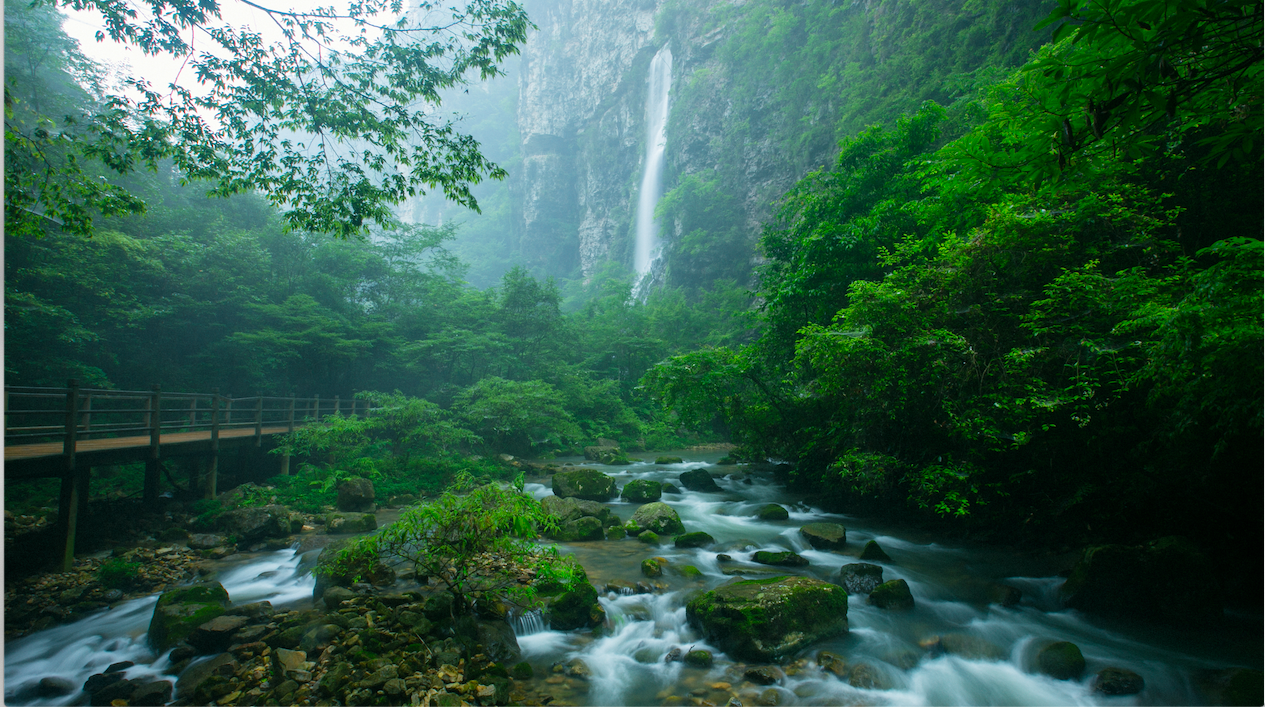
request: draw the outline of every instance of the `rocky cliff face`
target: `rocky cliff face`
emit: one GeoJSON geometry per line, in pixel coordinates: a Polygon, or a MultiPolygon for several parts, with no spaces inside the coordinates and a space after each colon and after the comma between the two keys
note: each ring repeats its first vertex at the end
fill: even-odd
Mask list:
{"type": "MultiPolygon", "coordinates": [[[[948,104],[967,87],[1021,61],[1043,39],[1030,29],[1046,11],[1041,0],[938,0],[932,4],[898,0],[840,3],[834,0],[807,0],[789,5],[769,0],[528,0],[527,8],[536,25],[517,64],[506,67],[516,81],[498,80],[489,97],[474,103],[474,90],[444,103],[481,120],[467,126],[496,159],[512,173],[509,184],[483,185],[478,193],[486,215],[455,217],[468,223],[458,236],[457,252],[484,271],[479,284],[494,284],[487,277],[520,262],[539,275],[589,278],[611,262],[632,271],[636,207],[645,152],[647,78],[653,55],[667,43],[673,55],[662,216],[666,269],[658,272],[671,285],[693,287],[718,279],[748,282],[761,226],[772,218],[777,200],[807,172],[832,164],[841,140],[873,122],[888,122],[930,98],[948,104]]],[[[432,212],[448,209],[431,194],[432,212]]]]}
{"type": "Polygon", "coordinates": [[[539,29],[530,39],[523,54],[519,83],[518,125],[522,145],[520,255],[534,267],[563,275],[578,265],[585,277],[610,258],[625,259],[644,131],[645,67],[657,48],[652,45],[658,0],[562,0],[529,8],[539,29]]]}

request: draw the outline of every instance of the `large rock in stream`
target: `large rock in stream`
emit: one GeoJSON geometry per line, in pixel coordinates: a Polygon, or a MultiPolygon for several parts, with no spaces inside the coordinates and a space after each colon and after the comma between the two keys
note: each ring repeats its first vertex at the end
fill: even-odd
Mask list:
{"type": "Polygon", "coordinates": [[[615,493],[616,488],[614,479],[594,469],[583,469],[557,472],[552,478],[552,490],[555,495],[562,498],[572,497],[585,500],[596,501],[605,501],[610,499],[615,493]]]}
{"type": "Polygon", "coordinates": [[[1106,545],[1088,548],[1058,593],[1065,606],[1088,612],[1110,615],[1131,615],[1183,624],[1220,619],[1222,615],[1222,601],[1211,562],[1190,541],[1172,535],[1143,546],[1106,545]]]}
{"type": "Polygon", "coordinates": [[[630,521],[641,531],[649,530],[659,535],[672,535],[684,532],[684,527],[676,511],[667,504],[662,502],[653,502],[639,507],[630,521]]]}
{"type": "Polygon", "coordinates": [[[604,528],[618,524],[619,520],[609,508],[594,501],[548,496],[541,500],[542,507],[546,513],[557,518],[558,530],[546,535],[552,539],[566,542],[600,540],[604,538],[604,528]]]}
{"type": "Polygon", "coordinates": [[[337,510],[345,512],[359,512],[366,513],[375,511],[375,491],[371,480],[360,477],[354,477],[342,481],[337,488],[337,510]]]}
{"type": "Polygon", "coordinates": [[[224,533],[235,536],[239,544],[248,544],[268,538],[288,536],[302,529],[302,516],[281,505],[268,505],[264,506],[241,508],[227,511],[218,518],[217,523],[224,533]]]}
{"type": "Polygon", "coordinates": [[[158,654],[187,638],[200,626],[226,613],[229,602],[229,594],[219,582],[206,582],[164,592],[157,601],[148,631],[148,640],[158,654]]]}
{"type": "Polygon", "coordinates": [[[737,659],[756,662],[783,662],[813,642],[847,632],[847,593],[843,588],[815,579],[795,576],[736,581],[704,594],[687,603],[687,620],[703,632],[708,641],[737,659]]]}
{"type": "Polygon", "coordinates": [[[695,469],[684,472],[680,475],[679,480],[682,486],[690,490],[698,492],[718,492],[722,490],[715,482],[712,476],[705,469],[695,469]]]}

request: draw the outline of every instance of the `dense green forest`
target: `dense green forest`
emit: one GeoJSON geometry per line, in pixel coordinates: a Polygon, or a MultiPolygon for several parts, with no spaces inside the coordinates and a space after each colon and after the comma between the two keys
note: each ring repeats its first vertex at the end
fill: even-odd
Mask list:
{"type": "Polygon", "coordinates": [[[781,110],[775,142],[802,173],[815,167],[809,157],[843,138],[834,164],[809,173],[784,195],[753,256],[735,203],[717,186],[742,167],[742,133],[723,137],[734,148],[712,174],[681,175],[659,212],[685,222],[685,236],[670,246],[670,285],[637,302],[624,269],[615,266],[586,282],[555,282],[514,267],[494,287],[479,289],[465,282],[469,268],[449,251],[455,229],[397,225],[380,210],[355,214],[339,238],[317,231],[342,216],[311,200],[308,213],[278,209],[276,196],[191,172],[188,154],[108,152],[65,136],[109,102],[101,74],[61,31],[54,9],[6,3],[5,375],[7,384],[60,386],[73,377],[86,386],[329,396],[395,390],[425,407],[416,419],[455,430],[441,449],[548,456],[610,437],[631,449],[731,440],[742,458],[793,462],[790,482],[850,507],[880,509],[1003,539],[1146,538],[1175,525],[1206,542],[1259,540],[1258,479],[1262,439],[1261,4],[1236,0],[1168,5],[1158,0],[1129,0],[1101,5],[1061,2],[1043,27],[1055,40],[1029,55],[1031,31],[1052,8],[999,3],[950,9],[910,2],[898,36],[869,38],[864,52],[852,41],[870,26],[830,3],[734,5],[738,18],[693,18],[686,3],[663,10],[659,32],[693,21],[741,25],[717,51],[753,60],[732,76],[735,105],[781,110]],[[35,164],[75,171],[74,178],[32,187],[35,164]],[[860,55],[897,58],[868,66],[860,55]],[[918,43],[920,53],[883,50],[918,43]]]}

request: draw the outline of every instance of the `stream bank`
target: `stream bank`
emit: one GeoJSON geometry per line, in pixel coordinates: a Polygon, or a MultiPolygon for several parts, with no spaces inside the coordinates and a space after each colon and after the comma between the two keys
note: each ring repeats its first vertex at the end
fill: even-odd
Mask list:
{"type": "MultiPolygon", "coordinates": [[[[430,630],[417,643],[430,649],[429,657],[390,678],[381,653],[352,664],[347,685],[385,678],[370,694],[385,704],[516,701],[526,704],[1198,704],[1233,701],[1235,681],[1251,683],[1261,663],[1261,614],[1232,611],[1218,624],[1163,625],[1128,619],[1106,619],[1063,608],[1057,594],[1073,558],[940,542],[927,534],[822,510],[809,499],[789,493],[769,475],[740,466],[717,466],[721,453],[681,452],[680,463],[607,466],[562,458],[554,463],[598,467],[621,488],[634,480],[673,484],[660,498],[678,514],[686,532],[706,532],[714,541],[702,547],[676,547],[667,535],[660,544],[645,544],[637,538],[561,543],[586,569],[608,619],[598,630],[555,631],[539,616],[510,617],[518,655],[491,662],[478,632],[440,637],[448,656],[439,658],[430,630]],[[877,542],[889,558],[863,561],[881,568],[883,580],[904,580],[915,603],[899,612],[871,605],[862,592],[848,597],[848,632],[819,641],[779,664],[733,659],[687,619],[688,602],[735,579],[792,575],[837,583],[841,566],[858,563],[869,541],[877,542]],[[1075,643],[1084,660],[1084,668],[1063,680],[1041,671],[1038,658],[1045,647],[1062,642],[1075,643]],[[842,549],[819,549],[806,542],[799,528],[810,523],[836,523],[847,529],[842,549]],[[1113,696],[1098,689],[1105,670],[1142,679],[1137,693],[1113,696]],[[750,559],[760,552],[795,552],[807,565],[773,568],[750,559]],[[681,473],[705,469],[717,484],[714,492],[680,489],[681,473]],[[664,572],[653,579],[642,573],[644,561],[662,557],[664,572]],[[759,517],[770,503],[786,509],[785,518],[759,517]],[[1017,591],[998,599],[999,585],[1017,591]],[[706,650],[710,660],[684,658],[706,650]]],[[[356,586],[341,606],[318,609],[311,602],[311,554],[292,550],[236,557],[241,576],[224,582],[235,605],[269,600],[277,613],[269,620],[283,634],[287,623],[344,613],[367,623],[363,628],[344,628],[324,649],[303,652],[314,667],[349,662],[347,643],[378,621],[395,642],[406,614],[425,616],[426,600],[406,578],[391,587],[356,586]]],[[[72,668],[80,683],[124,659],[136,663],[123,671],[127,677],[165,674],[167,657],[145,654],[144,633],[153,598],[66,626],[10,642],[6,660],[7,696],[44,704],[71,703],[75,695],[33,698],[17,691],[22,683],[72,668]]],[[[249,688],[250,674],[281,648],[263,642],[224,679],[223,705],[280,703],[276,675],[249,688]]],[[[348,700],[349,692],[322,693],[318,671],[310,671],[315,687],[289,693],[292,703],[317,704],[348,700]]],[[[612,498],[604,504],[622,525],[630,521],[641,504],[612,498]]],[[[552,495],[549,478],[535,477],[526,487],[538,500],[552,495]]],[[[406,643],[387,650],[415,661],[429,654],[406,643]]],[[[191,699],[177,688],[176,701],[191,699]]]]}

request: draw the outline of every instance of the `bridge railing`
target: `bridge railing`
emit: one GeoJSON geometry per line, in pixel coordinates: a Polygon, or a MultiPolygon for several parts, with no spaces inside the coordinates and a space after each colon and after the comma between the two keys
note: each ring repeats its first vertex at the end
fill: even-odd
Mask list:
{"type": "Polygon", "coordinates": [[[252,429],[257,441],[266,429],[274,433],[280,426],[289,431],[336,412],[367,414],[368,402],[354,399],[308,397],[254,396],[237,398],[217,393],[183,393],[163,391],[158,385],[147,391],[81,388],[73,380],[67,388],[4,386],[4,446],[109,438],[150,436],[152,444],[160,444],[162,435],[189,432],[210,432],[215,439],[222,430],[252,429]]]}

